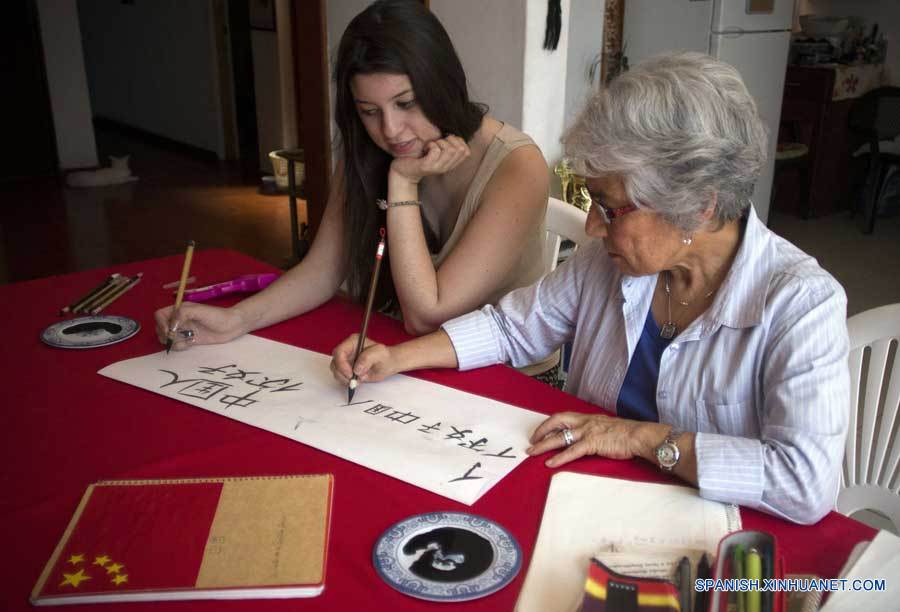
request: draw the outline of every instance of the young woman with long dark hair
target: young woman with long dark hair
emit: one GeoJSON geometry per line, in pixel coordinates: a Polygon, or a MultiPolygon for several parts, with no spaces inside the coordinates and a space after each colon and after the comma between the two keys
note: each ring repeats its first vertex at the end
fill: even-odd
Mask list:
{"type": "Polygon", "coordinates": [[[387,228],[389,274],[382,275],[377,307],[401,313],[407,331],[418,335],[432,331],[445,321],[486,303],[492,303],[511,289],[534,282],[542,273],[542,250],[549,179],[546,162],[534,142],[519,131],[487,115],[485,106],[469,101],[465,73],[447,33],[435,16],[415,0],[378,0],[353,19],[342,36],[335,61],[335,120],[340,132],[339,153],[329,200],[316,238],[306,258],[267,289],[227,309],[185,302],[174,321],[171,306],[156,312],[157,332],[162,342],[171,336],[179,349],[188,343],[170,329],[192,329],[191,344],[219,343],[310,310],[333,297],[343,282],[353,299],[365,300],[380,226],[387,228]]]}

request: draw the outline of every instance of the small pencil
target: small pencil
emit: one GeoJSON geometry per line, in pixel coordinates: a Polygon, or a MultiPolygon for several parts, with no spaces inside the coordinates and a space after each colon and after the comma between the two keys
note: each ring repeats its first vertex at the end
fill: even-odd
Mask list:
{"type": "MultiPolygon", "coordinates": [[[[176,280],[162,285],[162,289],[170,289],[175,288],[179,285],[180,281],[176,280]]],[[[186,281],[186,285],[195,282],[196,278],[195,276],[190,276],[186,281]]]]}
{"type": "Polygon", "coordinates": [[[120,275],[104,288],[93,296],[84,302],[77,308],[73,309],[72,313],[87,313],[94,308],[110,294],[128,281],[128,276],[120,275]]]}
{"type": "Polygon", "coordinates": [[[102,311],[106,307],[137,284],[141,279],[144,273],[138,273],[136,276],[132,277],[125,283],[121,285],[114,291],[108,295],[105,299],[90,310],[90,314],[95,315],[102,311]]]}
{"type": "Polygon", "coordinates": [[[75,302],[62,308],[59,312],[59,317],[81,306],[83,302],[85,302],[90,299],[103,290],[113,281],[121,275],[118,273],[114,273],[109,276],[101,283],[75,302]]]}
{"type": "MultiPolygon", "coordinates": [[[[379,274],[381,262],[383,257],[386,245],[385,240],[385,230],[382,226],[380,230],[380,239],[376,251],[374,268],[370,284],[362,326],[357,345],[352,365],[354,368],[364,345],[368,325],[373,305],[379,274]]],[[[352,402],[353,396],[358,385],[358,378],[354,371],[348,385],[348,404],[352,402]]]]}
{"type": "MultiPolygon", "coordinates": [[[[191,239],[187,245],[183,266],[177,292],[175,305],[173,311],[173,316],[177,316],[179,310],[183,300],[184,293],[192,258],[193,251],[196,243],[191,239]]],[[[173,340],[168,337],[166,344],[166,353],[169,353],[173,344],[173,340]]]]}

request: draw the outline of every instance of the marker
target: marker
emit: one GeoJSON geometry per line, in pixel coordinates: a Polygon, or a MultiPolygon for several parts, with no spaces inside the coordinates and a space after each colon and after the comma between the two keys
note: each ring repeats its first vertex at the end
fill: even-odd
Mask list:
{"type": "MultiPolygon", "coordinates": [[[[745,561],[745,571],[747,579],[751,581],[756,580],[757,584],[761,584],[762,574],[762,564],[760,554],[756,548],[750,548],[746,554],[745,561]]],[[[761,612],[761,594],[759,590],[751,589],[745,593],[745,612],[761,612]]]]}

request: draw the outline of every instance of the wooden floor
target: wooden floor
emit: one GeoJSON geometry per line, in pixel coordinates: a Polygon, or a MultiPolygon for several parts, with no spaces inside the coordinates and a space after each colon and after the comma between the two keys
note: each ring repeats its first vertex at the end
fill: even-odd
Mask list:
{"type": "MultiPolygon", "coordinates": [[[[61,180],[31,181],[0,185],[0,284],[20,281],[168,255],[183,253],[187,240],[194,239],[199,248],[231,248],[282,268],[291,264],[290,224],[287,195],[260,195],[257,181],[245,182],[236,163],[204,160],[192,155],[148,144],[134,137],[108,130],[97,130],[98,152],[106,165],[108,155],[131,154],[131,168],[139,181],[117,186],[78,189],[66,188],[61,180]]],[[[299,205],[301,222],[305,220],[305,204],[299,205]]]]}

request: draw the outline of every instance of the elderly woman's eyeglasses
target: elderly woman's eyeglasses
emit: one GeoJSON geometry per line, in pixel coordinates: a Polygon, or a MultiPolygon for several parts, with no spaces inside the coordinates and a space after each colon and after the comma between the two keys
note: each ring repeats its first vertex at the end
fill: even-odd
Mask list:
{"type": "Polygon", "coordinates": [[[591,208],[599,212],[608,226],[615,219],[634,211],[638,210],[638,207],[632,203],[616,208],[612,208],[604,204],[600,196],[591,194],[591,208]]]}

